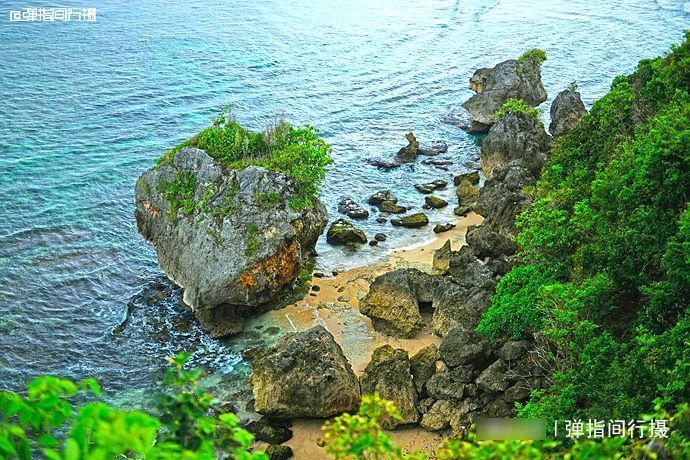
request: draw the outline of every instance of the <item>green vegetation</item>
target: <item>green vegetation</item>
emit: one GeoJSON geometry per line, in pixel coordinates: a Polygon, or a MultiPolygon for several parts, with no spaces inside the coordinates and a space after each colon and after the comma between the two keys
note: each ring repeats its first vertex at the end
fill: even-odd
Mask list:
{"type": "Polygon", "coordinates": [[[541,112],[538,108],[531,107],[524,102],[524,101],[520,99],[511,98],[506,102],[505,102],[501,108],[496,114],[496,119],[499,120],[509,112],[519,113],[523,113],[527,116],[536,120],[541,120],[541,112]]]}
{"type": "Polygon", "coordinates": [[[571,92],[577,92],[579,89],[578,85],[576,81],[572,81],[568,86],[566,89],[571,92]]]}
{"type": "Polygon", "coordinates": [[[256,195],[256,199],[259,206],[263,209],[273,209],[276,205],[282,201],[282,197],[279,193],[271,192],[258,192],[256,195]]]}
{"type": "Polygon", "coordinates": [[[545,51],[537,48],[534,48],[523,53],[517,60],[520,64],[524,64],[529,63],[539,66],[547,59],[547,55],[545,51]]]}
{"type": "Polygon", "coordinates": [[[189,171],[178,172],[174,179],[170,181],[163,181],[158,184],[157,190],[170,204],[169,212],[171,217],[175,217],[180,208],[185,215],[191,214],[196,209],[195,193],[197,186],[197,178],[196,173],[189,171]]]}
{"type": "Polygon", "coordinates": [[[182,370],[188,355],[179,355],[173,359],[164,380],[165,390],[157,399],[157,412],[161,414],[158,418],[140,411],[127,411],[115,409],[102,402],[90,402],[83,405],[75,415],[70,399],[89,391],[97,397],[101,391],[95,380],[88,379],[78,384],[56,377],[46,376],[35,379],[28,385],[26,396],[8,391],[0,391],[0,458],[26,460],[37,454],[50,460],[97,460],[114,458],[177,459],[202,459],[215,460],[219,451],[239,460],[268,460],[264,453],[250,451],[253,436],[239,426],[239,419],[233,413],[225,413],[216,407],[213,398],[197,388],[201,372],[182,370]]]}
{"type": "Polygon", "coordinates": [[[601,99],[571,132],[559,138],[533,194],[534,203],[519,219],[519,256],[523,264],[504,276],[477,330],[491,338],[539,336],[541,352],[552,364],[550,386],[534,393],[520,412],[521,416],[544,417],[553,420],[578,419],[635,419],[656,409],[685,414],[685,437],[688,433],[687,407],[682,405],[690,400],[690,150],[690,32],[685,41],[663,57],[641,61],[633,75],[615,78],[609,93],[601,99]]]}
{"type": "Polygon", "coordinates": [[[230,116],[227,106],[214,121],[213,125],[168,151],[158,161],[158,165],[172,165],[175,156],[183,147],[199,147],[227,168],[241,170],[250,165],[254,165],[285,174],[291,181],[294,188],[294,195],[289,203],[296,211],[312,206],[311,197],[317,194],[318,189],[325,177],[325,167],[332,163],[330,146],[318,136],[318,129],[312,126],[294,127],[284,120],[280,120],[268,127],[261,133],[256,133],[244,128],[230,116]]]}
{"type": "Polygon", "coordinates": [[[244,239],[246,244],[245,253],[246,256],[251,256],[257,252],[259,248],[260,243],[259,236],[259,227],[253,223],[248,226],[244,239]]]}

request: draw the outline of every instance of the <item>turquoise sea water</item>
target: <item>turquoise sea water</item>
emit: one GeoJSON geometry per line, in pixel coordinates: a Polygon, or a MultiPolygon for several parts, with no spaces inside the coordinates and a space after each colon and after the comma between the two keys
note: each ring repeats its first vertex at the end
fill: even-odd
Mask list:
{"type": "MultiPolygon", "coordinates": [[[[152,250],[135,231],[133,189],[135,179],[166,149],[204,128],[222,105],[232,102],[237,120],[256,130],[279,114],[296,123],[316,124],[333,147],[336,161],[329,173],[322,195],[333,219],[340,196],[350,196],[361,201],[380,188],[393,188],[403,204],[418,207],[424,202],[412,185],[460,172],[478,153],[477,140],[440,120],[470,95],[466,82],[474,69],[514,57],[532,46],[545,49],[550,57],[543,67],[544,83],[551,97],[576,79],[588,105],[605,93],[613,76],[631,71],[639,59],[664,53],[690,26],[690,2],[666,0],[568,1],[491,0],[455,1],[386,0],[242,1],[85,0],[84,4],[57,5],[49,1],[3,1],[0,7],[0,265],[0,387],[17,388],[34,375],[50,373],[76,378],[98,376],[108,392],[149,387],[162,370],[164,357],[181,350],[195,351],[194,362],[219,375],[237,373],[241,365],[238,350],[264,339],[257,332],[226,343],[208,339],[179,305],[179,294],[163,277],[152,250]],[[404,134],[412,129],[420,140],[444,139],[450,147],[447,157],[454,162],[448,173],[420,163],[385,173],[366,164],[365,158],[391,156],[405,143],[404,134]],[[29,7],[97,7],[97,23],[10,23],[9,10],[29,7]]],[[[384,245],[351,253],[319,243],[320,266],[340,269],[368,262],[391,249],[424,240],[431,230],[405,231],[382,226],[372,218],[361,226],[368,234],[383,230],[391,236],[384,245]]],[[[434,223],[449,219],[451,208],[430,214],[434,223]]]]}

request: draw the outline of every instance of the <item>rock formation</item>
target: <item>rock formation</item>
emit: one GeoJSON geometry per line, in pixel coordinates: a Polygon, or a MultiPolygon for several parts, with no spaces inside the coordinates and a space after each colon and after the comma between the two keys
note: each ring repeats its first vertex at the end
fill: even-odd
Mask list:
{"type": "Polygon", "coordinates": [[[540,60],[527,57],[516,60],[503,61],[492,68],[483,68],[476,71],[470,79],[469,88],[476,93],[461,106],[469,112],[471,120],[462,127],[470,132],[486,132],[496,121],[496,114],[509,99],[513,98],[522,100],[531,107],[535,107],[547,100],[547,95],[541,80],[540,60]]]}
{"type": "Polygon", "coordinates": [[[349,363],[331,334],[322,326],[317,326],[304,332],[287,334],[272,348],[262,352],[253,360],[251,381],[255,403],[255,410],[264,415],[279,418],[322,418],[356,410],[360,397],[360,385],[349,363]]]}
{"type": "Polygon", "coordinates": [[[389,345],[383,345],[373,351],[370,363],[366,367],[360,379],[362,394],[370,394],[377,393],[383,398],[394,402],[401,416],[399,420],[386,415],[380,419],[382,426],[388,429],[393,429],[401,425],[416,423],[420,417],[417,408],[417,402],[418,396],[407,352],[402,349],[395,349],[389,345]]]}
{"type": "Polygon", "coordinates": [[[342,245],[363,244],[368,241],[365,233],[356,227],[350,222],[345,219],[339,219],[332,223],[327,233],[327,242],[332,245],[342,245]]]}
{"type": "Polygon", "coordinates": [[[281,174],[254,166],[238,171],[226,169],[202,150],[195,148],[185,148],[176,154],[171,164],[160,165],[145,172],[138,180],[135,189],[137,226],[142,235],[154,245],[160,265],[169,278],[184,289],[184,300],[211,335],[217,337],[238,332],[242,329],[244,317],[268,307],[293,286],[300,273],[303,261],[312,252],[315,242],[324,229],[327,218],[326,209],[316,197],[312,198],[314,205],[298,212],[288,205],[295,192],[289,180],[281,174]]]}
{"type": "Polygon", "coordinates": [[[558,94],[553,103],[550,110],[551,122],[549,126],[549,131],[554,138],[558,137],[566,132],[576,124],[583,116],[588,113],[581,99],[579,91],[565,90],[558,94]]]}

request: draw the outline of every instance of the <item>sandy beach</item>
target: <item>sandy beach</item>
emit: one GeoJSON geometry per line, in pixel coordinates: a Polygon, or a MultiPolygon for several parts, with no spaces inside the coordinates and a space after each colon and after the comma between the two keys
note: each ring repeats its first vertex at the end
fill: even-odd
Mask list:
{"type": "MultiPolygon", "coordinates": [[[[465,235],[469,227],[481,224],[484,218],[476,214],[470,213],[455,222],[456,227],[449,231],[436,235],[424,244],[394,250],[377,263],[367,266],[332,274],[328,273],[313,278],[312,285],[316,287],[302,300],[279,310],[270,311],[256,318],[257,323],[277,325],[287,330],[301,331],[320,323],[330,331],[351,363],[356,374],[360,375],[368,363],[374,349],[385,344],[404,349],[411,355],[427,345],[440,343],[440,338],[434,334],[431,327],[423,329],[414,339],[400,339],[383,335],[374,330],[370,319],[359,312],[359,301],[368,293],[369,286],[378,275],[400,268],[414,268],[434,274],[432,266],[434,252],[449,240],[453,251],[465,244],[465,235]]],[[[321,436],[322,420],[298,420],[293,422],[293,438],[285,443],[292,448],[296,459],[316,459],[325,458],[325,451],[315,443],[321,436]]],[[[417,427],[412,427],[389,432],[396,443],[408,451],[420,450],[431,453],[443,439],[437,435],[417,427]]]]}

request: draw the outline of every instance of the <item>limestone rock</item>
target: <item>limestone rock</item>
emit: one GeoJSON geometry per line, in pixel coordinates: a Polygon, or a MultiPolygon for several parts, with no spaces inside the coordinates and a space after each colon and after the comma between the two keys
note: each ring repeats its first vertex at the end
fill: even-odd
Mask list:
{"type": "Polygon", "coordinates": [[[480,176],[478,171],[474,171],[470,172],[464,173],[454,176],[454,185],[457,186],[462,182],[466,180],[473,185],[478,185],[480,181],[480,176]]]}
{"type": "Polygon", "coordinates": [[[369,215],[369,211],[360,206],[359,204],[350,198],[343,198],[338,205],[338,212],[346,215],[351,218],[356,219],[366,219],[369,215]]]}
{"type": "Polygon", "coordinates": [[[279,418],[313,417],[317,418],[328,417],[355,410],[360,400],[360,386],[350,364],[331,334],[322,326],[317,326],[304,332],[287,334],[272,348],[261,353],[252,363],[253,372],[251,378],[256,411],[262,414],[279,418]]]}
{"type": "Polygon", "coordinates": [[[565,90],[558,94],[553,103],[550,110],[551,122],[549,126],[549,131],[554,138],[563,134],[573,127],[583,116],[588,113],[580,97],[580,93],[576,91],[565,90]]]}
{"type": "Polygon", "coordinates": [[[514,160],[521,160],[534,177],[539,177],[547,152],[551,149],[552,139],[545,131],[541,121],[523,113],[509,110],[491,129],[482,143],[480,159],[480,164],[486,178],[490,179],[493,175],[493,171],[497,168],[506,165],[514,160]]]}
{"type": "Polygon", "coordinates": [[[424,226],[428,225],[429,221],[427,216],[423,213],[416,213],[411,215],[400,218],[392,219],[391,221],[392,225],[396,226],[400,226],[410,228],[420,228],[424,226]]]}
{"type": "Polygon", "coordinates": [[[264,451],[270,460],[287,460],[293,457],[293,450],[289,446],[270,444],[264,451]]]}
{"type": "Polygon", "coordinates": [[[383,202],[386,201],[392,201],[397,203],[398,199],[388,190],[382,190],[373,194],[368,200],[369,205],[378,206],[383,202]]]}
{"type": "Polygon", "coordinates": [[[198,148],[184,148],[176,154],[170,164],[162,164],[145,172],[137,182],[135,190],[137,227],[141,234],[154,245],[161,267],[169,278],[184,289],[184,301],[192,310],[205,328],[216,337],[240,331],[245,316],[265,310],[269,304],[281,301],[292,288],[301,270],[304,259],[312,253],[316,241],[324,229],[327,219],[326,209],[316,197],[312,198],[314,206],[298,212],[289,207],[289,200],[297,193],[286,176],[253,165],[240,171],[229,170],[198,148]],[[262,197],[272,196],[269,207],[262,197]]]}
{"type": "Polygon", "coordinates": [[[396,201],[386,200],[381,202],[378,206],[379,210],[382,212],[397,214],[403,213],[407,211],[406,207],[398,205],[396,201]]]}
{"type": "Polygon", "coordinates": [[[408,142],[408,145],[399,150],[396,159],[401,163],[407,163],[414,162],[418,153],[419,143],[412,132],[406,134],[406,138],[408,142]]]}
{"type": "Polygon", "coordinates": [[[541,77],[540,63],[529,60],[521,62],[517,60],[509,60],[500,63],[492,68],[484,68],[477,70],[470,79],[470,88],[477,93],[461,105],[471,114],[471,122],[464,128],[471,132],[486,132],[496,121],[496,114],[510,98],[521,99],[529,106],[534,107],[547,100],[547,94],[542,84],[541,77]]]}
{"type": "Polygon", "coordinates": [[[439,358],[438,348],[433,344],[419,350],[417,353],[410,358],[410,367],[417,394],[421,397],[426,396],[426,383],[436,372],[436,362],[439,358]]]}
{"type": "Polygon", "coordinates": [[[443,360],[448,366],[453,367],[464,365],[479,365],[486,360],[491,351],[490,346],[486,339],[482,336],[478,334],[472,329],[467,329],[461,326],[457,326],[448,332],[448,334],[444,337],[439,350],[443,360]]]}
{"type": "Polygon", "coordinates": [[[500,360],[496,360],[480,374],[476,381],[478,388],[484,391],[493,393],[505,391],[509,385],[508,379],[506,377],[506,368],[504,363],[500,360]]]}
{"type": "Polygon", "coordinates": [[[434,209],[439,209],[444,207],[448,205],[448,202],[444,200],[433,195],[429,195],[425,197],[425,204],[434,209]]]}
{"type": "Polygon", "coordinates": [[[445,272],[449,268],[450,264],[451,252],[451,245],[450,240],[446,240],[443,246],[434,252],[433,261],[432,265],[433,269],[441,272],[445,272]]]}
{"type": "Polygon", "coordinates": [[[365,233],[356,227],[350,222],[345,219],[339,219],[332,223],[327,233],[327,242],[332,245],[364,244],[368,241],[365,233]]]}
{"type": "Polygon", "coordinates": [[[445,224],[436,224],[433,229],[433,232],[437,234],[449,231],[456,227],[456,224],[451,223],[447,223],[445,224]]]}
{"type": "Polygon", "coordinates": [[[464,178],[458,185],[456,190],[456,194],[459,200],[459,204],[471,204],[475,202],[478,198],[480,194],[479,188],[468,180],[464,178]]]}
{"type": "Polygon", "coordinates": [[[402,349],[395,349],[389,345],[384,345],[374,350],[370,362],[366,367],[360,379],[362,394],[370,394],[377,393],[383,398],[394,402],[401,416],[399,420],[384,415],[380,420],[383,427],[387,429],[393,429],[401,425],[415,423],[420,419],[416,408],[417,404],[417,393],[411,370],[410,361],[406,351],[402,349]]]}
{"type": "Polygon", "coordinates": [[[443,141],[438,140],[427,143],[422,143],[418,146],[417,153],[423,155],[432,156],[447,152],[449,146],[443,141]]]}
{"type": "Polygon", "coordinates": [[[372,318],[375,329],[390,335],[406,338],[412,338],[424,325],[419,307],[419,302],[432,302],[433,279],[430,275],[415,269],[399,269],[378,276],[371,285],[368,294],[362,299],[359,312],[372,318]]]}

